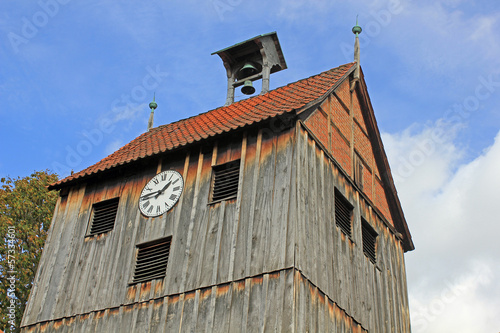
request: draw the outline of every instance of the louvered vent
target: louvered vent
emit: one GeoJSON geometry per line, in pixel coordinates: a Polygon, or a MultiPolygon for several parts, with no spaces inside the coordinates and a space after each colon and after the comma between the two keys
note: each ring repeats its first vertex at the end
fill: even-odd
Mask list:
{"type": "Polygon", "coordinates": [[[156,279],[160,279],[165,278],[171,242],[171,237],[144,244],[138,246],[138,252],[132,284],[145,282],[156,279]]]}
{"type": "Polygon", "coordinates": [[[211,197],[211,201],[214,202],[234,198],[237,196],[239,179],[240,159],[235,161],[229,162],[224,164],[213,167],[213,184],[211,197]]]}
{"type": "Polygon", "coordinates": [[[374,263],[376,263],[376,242],[377,234],[373,229],[368,223],[367,221],[363,220],[362,221],[362,232],[363,250],[364,254],[374,263]]]}
{"type": "Polygon", "coordinates": [[[119,198],[112,199],[96,203],[93,206],[91,221],[91,225],[89,234],[92,235],[100,234],[108,232],[112,230],[114,226],[118,208],[119,198]]]}
{"type": "Polygon", "coordinates": [[[336,224],[347,236],[351,237],[352,233],[351,223],[352,219],[352,215],[353,207],[342,195],[338,190],[335,190],[335,218],[336,224]]]}

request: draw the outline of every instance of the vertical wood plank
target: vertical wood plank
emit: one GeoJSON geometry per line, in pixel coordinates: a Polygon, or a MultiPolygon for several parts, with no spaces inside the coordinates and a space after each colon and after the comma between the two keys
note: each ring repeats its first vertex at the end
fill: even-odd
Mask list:
{"type": "Polygon", "coordinates": [[[214,313],[213,330],[215,332],[229,332],[230,319],[231,311],[228,310],[231,308],[232,290],[230,284],[222,284],[216,287],[216,297],[214,313]]]}
{"type": "Polygon", "coordinates": [[[214,265],[216,254],[216,244],[218,236],[219,230],[219,222],[221,218],[221,210],[220,206],[225,204],[224,202],[215,204],[210,207],[208,222],[208,228],[205,234],[205,241],[203,253],[203,259],[200,272],[201,274],[199,282],[199,286],[207,286],[211,285],[214,278],[214,265]]]}
{"type": "Polygon", "coordinates": [[[265,298],[265,294],[263,294],[263,284],[264,280],[262,276],[250,278],[249,295],[248,311],[247,326],[247,332],[258,332],[262,331],[262,326],[263,324],[262,320],[262,316],[264,312],[265,307],[262,306],[262,299],[265,298]]]}
{"type": "Polygon", "coordinates": [[[296,222],[297,220],[296,236],[297,240],[296,259],[296,267],[301,271],[307,271],[307,259],[308,245],[306,236],[307,234],[307,230],[306,226],[309,225],[309,219],[308,210],[309,198],[307,188],[308,178],[307,165],[308,167],[307,142],[307,132],[301,130],[301,133],[297,139],[298,144],[297,153],[298,164],[297,171],[297,196],[298,208],[296,222]]]}
{"type": "Polygon", "coordinates": [[[208,227],[210,206],[207,206],[212,172],[212,153],[207,154],[202,154],[201,167],[201,171],[199,175],[198,185],[199,189],[198,190],[197,209],[192,217],[193,221],[193,227],[192,238],[187,262],[188,264],[187,269],[185,273],[186,277],[185,290],[192,290],[201,287],[200,283],[201,279],[204,256],[205,243],[207,235],[208,227]]]}
{"type": "Polygon", "coordinates": [[[329,160],[325,167],[325,196],[326,200],[325,207],[325,218],[326,222],[325,235],[325,250],[327,254],[326,262],[327,264],[326,268],[328,285],[323,289],[329,297],[333,297],[334,289],[334,281],[335,283],[334,274],[335,274],[334,267],[335,254],[334,239],[335,225],[334,218],[335,214],[334,205],[334,191],[335,185],[333,171],[333,163],[329,160]]]}
{"type": "MultiPolygon", "coordinates": [[[[196,171],[195,178],[190,180],[190,184],[194,193],[191,207],[188,227],[186,244],[184,252],[185,259],[182,268],[182,272],[181,276],[182,280],[180,286],[180,291],[185,291],[186,283],[189,274],[188,269],[191,265],[192,253],[192,246],[193,232],[195,228],[197,210],[201,210],[198,202],[198,198],[201,178],[201,174],[203,165],[203,155],[200,148],[198,156],[197,163],[197,167],[196,171]]],[[[195,168],[193,164],[192,169],[195,168]]],[[[189,209],[187,205],[186,210],[189,209]]]]}
{"type": "Polygon", "coordinates": [[[231,305],[229,309],[230,313],[229,332],[244,332],[246,328],[246,320],[244,320],[246,291],[245,286],[245,280],[235,281],[232,285],[231,300],[231,305]]]}
{"type": "Polygon", "coordinates": [[[266,253],[266,260],[264,268],[266,272],[274,271],[286,267],[285,263],[287,251],[287,247],[293,246],[293,239],[287,238],[287,229],[290,228],[288,215],[290,202],[290,188],[292,176],[293,152],[292,137],[290,132],[279,134],[276,143],[275,172],[275,177],[273,193],[273,205],[271,213],[270,229],[268,245],[266,253]]]}
{"type": "Polygon", "coordinates": [[[210,311],[212,296],[212,288],[203,288],[205,289],[200,289],[198,301],[198,314],[196,320],[196,327],[195,332],[202,332],[206,331],[206,327],[208,320],[208,315],[210,311]]]}
{"type": "MultiPolygon", "coordinates": [[[[182,172],[179,171],[182,175],[185,182],[185,186],[184,191],[176,205],[170,212],[167,212],[168,217],[173,225],[172,239],[166,278],[165,277],[164,292],[166,294],[174,294],[179,292],[182,281],[182,270],[177,268],[183,266],[188,227],[184,225],[189,215],[189,210],[193,197],[193,190],[192,186],[186,186],[190,164],[190,154],[188,151],[185,155],[182,167],[182,172]],[[188,209],[183,209],[183,207],[188,207],[188,209]]],[[[180,165],[176,167],[180,169],[180,165]]]]}
{"type": "Polygon", "coordinates": [[[179,326],[179,332],[189,332],[193,331],[196,324],[196,313],[195,308],[197,311],[196,291],[192,291],[184,294],[184,298],[181,310],[181,320],[179,326]]]}
{"type": "Polygon", "coordinates": [[[227,216],[235,220],[234,221],[232,227],[229,260],[228,275],[227,280],[232,282],[234,275],[235,260],[236,254],[236,250],[238,242],[238,238],[242,237],[239,235],[240,226],[239,228],[241,217],[240,213],[242,202],[242,192],[243,178],[245,174],[246,161],[247,139],[247,132],[244,132],[241,144],[240,163],[239,177],[238,184],[238,190],[237,197],[235,205],[235,213],[227,216]]]}
{"type": "Polygon", "coordinates": [[[182,310],[184,299],[184,294],[169,296],[167,302],[168,306],[167,311],[165,322],[165,332],[179,332],[181,325],[182,310]]]}
{"type": "Polygon", "coordinates": [[[290,164],[291,164],[290,178],[289,205],[288,219],[287,223],[286,242],[287,243],[286,247],[284,267],[295,267],[296,265],[297,238],[298,210],[298,170],[299,160],[298,153],[300,126],[290,129],[292,151],[290,164]]]}
{"type": "Polygon", "coordinates": [[[252,186],[252,190],[250,200],[250,206],[248,214],[249,218],[248,217],[247,240],[246,245],[245,276],[251,275],[251,264],[253,255],[253,235],[255,215],[256,196],[258,180],[259,168],[259,164],[261,152],[262,140],[262,131],[259,131],[257,136],[255,160],[252,178],[253,181],[252,186]]]}
{"type": "Polygon", "coordinates": [[[282,287],[280,288],[283,294],[281,308],[282,306],[282,316],[277,318],[281,320],[281,332],[298,332],[295,325],[296,323],[296,298],[295,277],[294,278],[295,269],[287,269],[281,273],[280,281],[282,282],[282,287]]]}
{"type": "Polygon", "coordinates": [[[304,264],[307,268],[303,272],[306,276],[317,284],[318,280],[317,276],[318,272],[316,260],[309,260],[309,258],[318,258],[317,239],[319,235],[318,228],[318,201],[317,197],[318,191],[317,187],[316,150],[316,143],[312,140],[308,140],[306,147],[307,151],[307,161],[308,179],[305,185],[303,195],[308,197],[307,208],[308,222],[304,227],[306,236],[307,250],[305,254],[306,259],[304,264]]]}
{"type": "Polygon", "coordinates": [[[251,231],[253,227],[254,200],[256,172],[258,162],[257,153],[257,140],[258,136],[256,132],[251,132],[246,134],[246,141],[245,150],[242,154],[241,187],[238,194],[240,202],[238,205],[239,209],[238,216],[238,221],[239,219],[234,257],[233,280],[238,280],[244,278],[249,270],[249,258],[251,251],[251,231]]]}
{"type": "Polygon", "coordinates": [[[233,249],[233,244],[236,240],[237,226],[237,204],[235,199],[228,201],[227,200],[221,222],[221,225],[218,254],[219,253],[217,268],[217,275],[215,281],[218,284],[225,283],[231,281],[230,277],[231,275],[231,257],[233,249]]]}
{"type": "Polygon", "coordinates": [[[268,241],[271,241],[269,233],[271,228],[271,215],[273,202],[274,172],[275,146],[274,137],[267,136],[265,138],[261,135],[262,139],[260,155],[259,171],[257,181],[257,192],[255,192],[256,202],[252,234],[252,242],[250,268],[249,275],[257,275],[265,270],[266,252],[268,241]]]}

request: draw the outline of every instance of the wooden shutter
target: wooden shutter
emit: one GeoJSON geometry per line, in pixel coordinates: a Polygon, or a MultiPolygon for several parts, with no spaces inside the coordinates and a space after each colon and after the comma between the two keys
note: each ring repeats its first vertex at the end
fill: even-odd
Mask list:
{"type": "Polygon", "coordinates": [[[352,217],[353,207],[346,198],[344,198],[342,194],[337,190],[335,190],[335,222],[342,232],[344,232],[347,236],[351,237],[352,233],[352,217]]]}
{"type": "Polygon", "coordinates": [[[169,256],[171,241],[171,237],[143,244],[137,246],[138,249],[136,262],[133,279],[131,284],[140,283],[156,279],[161,279],[165,277],[169,256]]]}
{"type": "Polygon", "coordinates": [[[240,164],[240,160],[236,160],[221,165],[213,166],[213,175],[211,197],[211,202],[213,202],[230,199],[236,197],[238,192],[239,176],[240,164]]]}
{"type": "Polygon", "coordinates": [[[89,235],[95,235],[105,233],[111,231],[114,227],[117,212],[118,208],[119,198],[112,199],[96,203],[93,205],[91,218],[90,229],[89,235]]]}
{"type": "Polygon", "coordinates": [[[368,222],[363,219],[362,220],[362,233],[363,251],[366,256],[374,263],[376,263],[376,242],[377,234],[374,230],[369,224],[368,222]]]}

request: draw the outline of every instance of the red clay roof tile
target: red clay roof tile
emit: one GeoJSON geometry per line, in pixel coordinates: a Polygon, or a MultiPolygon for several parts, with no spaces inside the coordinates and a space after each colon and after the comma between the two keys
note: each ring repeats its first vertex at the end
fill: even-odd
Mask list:
{"type": "Polygon", "coordinates": [[[51,185],[51,188],[57,188],[69,182],[121,165],[143,158],[178,148],[185,145],[239,128],[250,125],[287,112],[300,111],[310,103],[326,96],[330,89],[334,87],[342,77],[348,74],[353,67],[354,63],[350,63],[273,90],[265,94],[256,96],[173,123],[156,127],[144,133],[112,154],[106,157],[97,163],[81,171],[67,177],[51,185]]]}

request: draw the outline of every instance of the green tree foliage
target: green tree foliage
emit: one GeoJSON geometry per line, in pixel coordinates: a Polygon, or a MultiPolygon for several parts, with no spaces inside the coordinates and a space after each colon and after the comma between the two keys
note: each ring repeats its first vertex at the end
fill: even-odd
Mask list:
{"type": "Polygon", "coordinates": [[[25,307],[37,269],[58,196],[57,191],[48,191],[47,186],[58,180],[57,175],[46,171],[38,171],[26,177],[14,179],[10,178],[1,178],[0,183],[0,233],[1,237],[0,256],[0,328],[8,332],[18,332],[25,307]]]}

